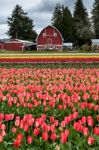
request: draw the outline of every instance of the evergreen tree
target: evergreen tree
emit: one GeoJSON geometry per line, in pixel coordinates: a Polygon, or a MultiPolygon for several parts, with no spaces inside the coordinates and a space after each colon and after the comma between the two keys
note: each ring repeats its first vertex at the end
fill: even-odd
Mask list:
{"type": "Polygon", "coordinates": [[[86,43],[90,41],[91,39],[92,31],[91,33],[90,22],[88,16],[88,14],[83,4],[82,0],[77,0],[76,4],[75,2],[74,13],[74,29],[73,33],[74,37],[74,40],[77,45],[81,45],[86,43]]]}
{"type": "Polygon", "coordinates": [[[62,8],[60,4],[58,3],[55,8],[52,19],[51,22],[52,20],[52,25],[55,26],[62,34],[62,8]]]}
{"type": "Polygon", "coordinates": [[[52,19],[52,25],[56,27],[61,33],[64,40],[64,42],[68,42],[72,41],[72,31],[73,27],[72,29],[73,21],[72,16],[70,10],[69,11],[68,7],[64,7],[62,4],[62,6],[59,4],[57,4],[54,11],[52,19]]]}
{"type": "Polygon", "coordinates": [[[99,0],[95,0],[95,2],[93,6],[92,15],[93,22],[93,26],[95,37],[95,38],[99,38],[99,0]]]}
{"type": "Polygon", "coordinates": [[[62,23],[62,35],[65,43],[66,42],[72,42],[73,26],[73,20],[70,10],[69,11],[68,7],[64,7],[66,8],[63,7],[63,12],[62,23]]]}
{"type": "Polygon", "coordinates": [[[8,34],[11,38],[14,38],[26,40],[34,40],[36,38],[37,34],[33,29],[34,27],[33,20],[28,17],[26,12],[24,12],[21,6],[17,5],[16,5],[12,13],[11,17],[9,17],[7,22],[8,22],[9,27],[8,34]]]}

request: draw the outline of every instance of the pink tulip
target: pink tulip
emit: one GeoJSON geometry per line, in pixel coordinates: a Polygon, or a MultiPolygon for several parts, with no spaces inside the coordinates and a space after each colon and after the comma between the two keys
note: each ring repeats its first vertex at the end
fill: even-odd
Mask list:
{"type": "Polygon", "coordinates": [[[89,145],[93,145],[95,141],[93,137],[91,135],[88,139],[88,143],[89,145]]]}

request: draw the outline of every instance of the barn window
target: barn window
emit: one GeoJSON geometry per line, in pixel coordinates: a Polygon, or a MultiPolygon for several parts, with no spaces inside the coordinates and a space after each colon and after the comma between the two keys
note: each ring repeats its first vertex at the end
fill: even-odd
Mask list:
{"type": "Polygon", "coordinates": [[[54,37],[57,37],[57,33],[54,33],[54,37]]]}
{"type": "Polygon", "coordinates": [[[46,35],[46,33],[43,33],[43,37],[47,36],[46,35]]]}

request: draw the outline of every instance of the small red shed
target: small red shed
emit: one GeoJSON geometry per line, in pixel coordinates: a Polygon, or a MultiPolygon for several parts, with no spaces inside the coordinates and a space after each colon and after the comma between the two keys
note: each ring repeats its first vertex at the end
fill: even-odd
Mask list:
{"type": "Polygon", "coordinates": [[[4,50],[5,49],[5,45],[1,40],[0,42],[0,50],[4,50]]]}
{"type": "Polygon", "coordinates": [[[63,48],[63,39],[61,34],[57,28],[53,26],[49,25],[50,26],[45,27],[40,33],[38,36],[36,42],[37,40],[37,50],[49,50],[47,49],[54,50],[62,50],[63,48]]]}

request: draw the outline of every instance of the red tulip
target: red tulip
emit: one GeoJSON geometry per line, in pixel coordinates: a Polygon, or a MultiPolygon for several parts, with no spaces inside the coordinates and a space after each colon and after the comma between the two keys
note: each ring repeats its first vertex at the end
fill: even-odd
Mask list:
{"type": "Polygon", "coordinates": [[[94,127],[94,131],[93,129],[94,134],[99,135],[99,127],[94,127]]]}
{"type": "Polygon", "coordinates": [[[21,141],[19,140],[15,140],[13,144],[15,146],[13,147],[19,148],[21,144],[21,141]]]}
{"type": "Polygon", "coordinates": [[[68,137],[70,133],[69,129],[65,129],[64,134],[65,132],[66,137],[68,137]]]}
{"type": "Polygon", "coordinates": [[[37,136],[41,133],[40,132],[39,128],[34,128],[34,131],[33,132],[35,136],[37,136]]]}
{"type": "Polygon", "coordinates": [[[55,119],[54,124],[56,127],[57,127],[59,123],[58,124],[58,120],[55,119]]]}
{"type": "Polygon", "coordinates": [[[97,121],[99,122],[99,115],[95,116],[97,117],[97,121]]]}
{"type": "Polygon", "coordinates": [[[19,133],[16,138],[18,140],[22,141],[23,137],[24,136],[20,133],[19,133]]]}
{"type": "Polygon", "coordinates": [[[8,121],[10,120],[10,114],[5,114],[5,120],[8,121]]]}
{"type": "Polygon", "coordinates": [[[74,112],[73,114],[73,118],[76,119],[78,118],[78,112],[74,112]]]}
{"type": "Polygon", "coordinates": [[[58,109],[61,110],[63,109],[63,107],[60,103],[60,105],[58,105],[58,109]]]}
{"type": "Polygon", "coordinates": [[[42,139],[45,141],[49,140],[48,139],[48,133],[47,132],[43,132],[42,135],[42,139]]]}
{"type": "Polygon", "coordinates": [[[46,123],[45,122],[41,124],[43,125],[41,127],[43,128],[41,129],[47,132],[48,131],[48,127],[46,123]]]}
{"type": "Polygon", "coordinates": [[[61,123],[61,127],[65,127],[66,126],[65,121],[62,121],[61,123]]]}
{"type": "Polygon", "coordinates": [[[4,130],[6,129],[6,125],[5,124],[1,124],[1,129],[4,130]]]}
{"type": "Polygon", "coordinates": [[[27,138],[27,142],[28,144],[32,144],[32,136],[28,136],[27,138]]]}
{"type": "Polygon", "coordinates": [[[15,122],[15,126],[19,126],[20,122],[20,119],[16,119],[15,122]]]}
{"type": "Polygon", "coordinates": [[[92,127],[94,125],[94,121],[92,117],[90,116],[87,117],[87,122],[88,126],[92,127]]]}
{"type": "Polygon", "coordinates": [[[86,120],[86,116],[83,116],[81,119],[82,124],[86,123],[87,119],[86,120]]]}
{"type": "Polygon", "coordinates": [[[55,141],[57,137],[56,133],[52,133],[50,137],[51,140],[54,141],[55,141]]]}
{"type": "Polygon", "coordinates": [[[67,137],[65,133],[61,133],[60,140],[62,143],[63,144],[65,144],[67,141],[67,137]]]}
{"type": "Polygon", "coordinates": [[[14,126],[12,129],[12,133],[16,133],[16,129],[17,130],[14,126]]]}
{"type": "Polygon", "coordinates": [[[89,129],[87,127],[83,127],[83,130],[82,131],[85,136],[87,136],[89,133],[89,129]]]}
{"type": "Polygon", "coordinates": [[[55,119],[54,118],[53,116],[50,116],[50,122],[53,123],[55,119]]]}
{"type": "Polygon", "coordinates": [[[28,124],[24,124],[23,128],[26,133],[29,129],[29,128],[28,124]]]}
{"type": "Polygon", "coordinates": [[[50,126],[50,130],[53,132],[55,132],[55,125],[53,124],[50,126]]]}
{"type": "Polygon", "coordinates": [[[0,120],[1,122],[4,118],[4,114],[2,113],[0,113],[0,120]]]}
{"type": "Polygon", "coordinates": [[[3,142],[3,137],[0,133],[0,143],[3,142]]]}
{"type": "Polygon", "coordinates": [[[88,139],[88,143],[89,145],[93,145],[95,140],[94,139],[91,135],[88,139]]]}

